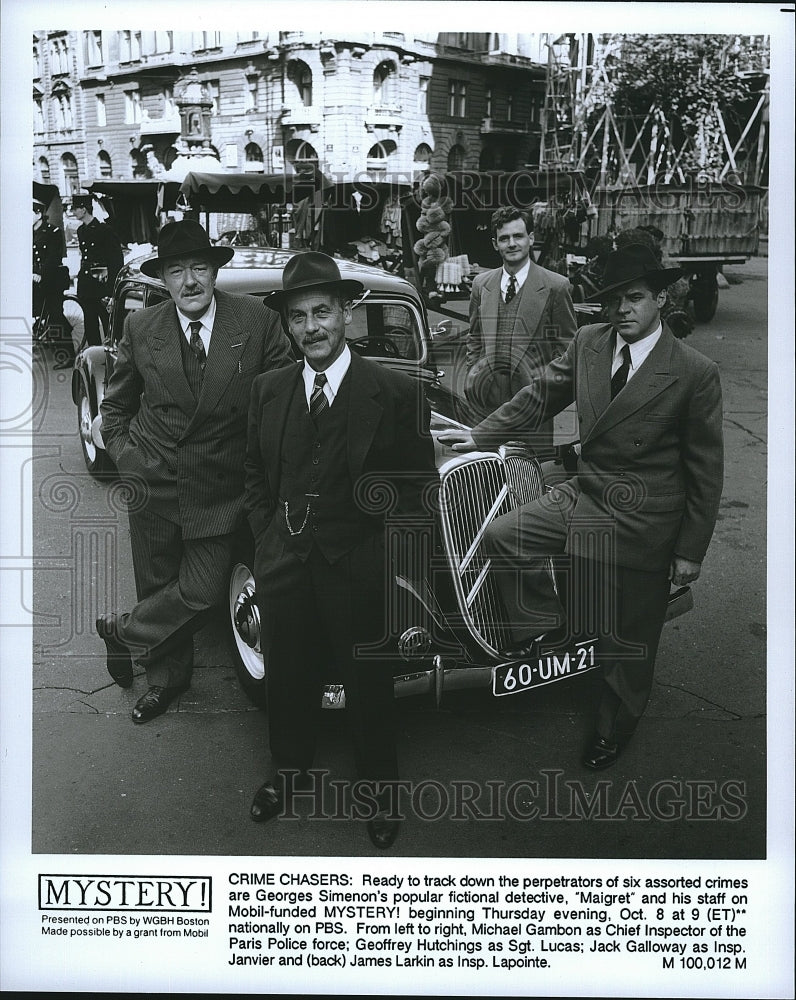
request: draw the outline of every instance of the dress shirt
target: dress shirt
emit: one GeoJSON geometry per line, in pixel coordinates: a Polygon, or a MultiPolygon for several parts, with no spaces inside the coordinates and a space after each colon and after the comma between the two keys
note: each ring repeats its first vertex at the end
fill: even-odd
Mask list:
{"type": "Polygon", "coordinates": [[[216,301],[214,295],[206,312],[198,319],[192,319],[188,317],[177,308],[177,315],[183,332],[190,345],[191,335],[190,323],[197,322],[201,323],[201,328],[199,334],[205,349],[205,355],[209,354],[210,341],[216,313],[216,301]]]}
{"type": "MultiPolygon", "coordinates": [[[[342,381],[349,368],[351,360],[351,351],[346,345],[341,355],[324,372],[327,378],[323,390],[331,407],[339,390],[342,381]]],[[[308,408],[315,382],[316,371],[304,360],[303,377],[308,408]]]]}
{"type": "Polygon", "coordinates": [[[622,363],[622,349],[625,344],[629,346],[631,359],[628,374],[628,381],[630,380],[654,347],[662,333],[662,324],[659,324],[656,330],[650,335],[632,343],[627,342],[617,333],[611,372],[612,378],[622,363]]]}
{"type": "MultiPolygon", "coordinates": [[[[526,263],[514,276],[516,284],[516,292],[519,293],[528,275],[530,267],[530,258],[526,263]]],[[[505,302],[506,293],[511,276],[503,267],[501,275],[501,299],[505,302]]]]}

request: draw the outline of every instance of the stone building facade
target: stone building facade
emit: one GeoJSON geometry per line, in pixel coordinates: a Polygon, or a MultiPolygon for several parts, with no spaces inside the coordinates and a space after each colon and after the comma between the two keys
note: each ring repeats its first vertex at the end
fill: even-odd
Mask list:
{"type": "Polygon", "coordinates": [[[325,174],[340,180],[394,178],[411,179],[426,169],[510,169],[538,163],[540,125],[545,89],[546,36],[447,33],[424,36],[400,31],[338,35],[326,32],[153,32],[130,30],[41,31],[34,34],[34,178],[56,184],[66,197],[98,179],[177,178],[180,132],[179,96],[190,79],[209,97],[208,122],[194,122],[208,130],[207,153],[218,158],[218,171],[293,172],[301,161],[315,162],[325,174]]]}

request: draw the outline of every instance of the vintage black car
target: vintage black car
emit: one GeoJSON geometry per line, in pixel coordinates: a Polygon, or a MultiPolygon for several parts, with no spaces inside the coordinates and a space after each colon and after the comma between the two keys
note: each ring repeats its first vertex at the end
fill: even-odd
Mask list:
{"type": "MultiPolygon", "coordinates": [[[[430,694],[438,704],[444,692],[469,687],[490,687],[494,695],[512,694],[584,673],[598,666],[595,631],[570,635],[560,644],[548,640],[521,661],[508,660],[501,652],[509,645],[502,604],[481,544],[486,527],[493,518],[540,495],[546,487],[542,468],[525,443],[509,442],[498,451],[456,455],[436,440],[437,462],[440,474],[439,531],[430,532],[421,570],[413,577],[397,575],[381,653],[393,662],[396,696],[430,694]]],[[[435,346],[423,300],[411,283],[377,268],[339,260],[342,277],[359,279],[367,290],[353,306],[353,321],[346,331],[351,349],[421,380],[432,410],[432,433],[471,425],[469,405],[445,384],[455,382],[456,346],[442,329],[435,346]]],[[[118,275],[107,319],[104,345],[87,347],[79,353],[73,370],[72,395],[77,408],[80,440],[86,467],[97,476],[113,472],[103,446],[99,408],[112,368],[126,315],[164,300],[168,295],[162,283],[140,273],[141,258],[126,265],[118,275]]],[[[255,704],[264,704],[266,667],[261,651],[259,614],[252,571],[252,538],[244,528],[229,584],[229,624],[236,669],[242,685],[255,704]]],[[[281,285],[281,272],[294,251],[241,248],[217,276],[219,288],[262,297],[281,285]]],[[[692,607],[691,590],[682,587],[670,597],[669,618],[680,614],[692,607]]],[[[324,707],[344,706],[345,694],[340,684],[328,683],[324,696],[324,707]]]]}

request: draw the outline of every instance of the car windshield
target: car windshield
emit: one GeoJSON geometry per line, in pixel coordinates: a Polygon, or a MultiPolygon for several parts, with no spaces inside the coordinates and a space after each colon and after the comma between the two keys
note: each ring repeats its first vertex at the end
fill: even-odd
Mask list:
{"type": "Polygon", "coordinates": [[[422,356],[422,343],[415,313],[406,304],[365,301],[353,309],[351,324],[347,328],[346,334],[350,346],[365,356],[371,357],[398,358],[414,361],[420,360],[422,356]]]}

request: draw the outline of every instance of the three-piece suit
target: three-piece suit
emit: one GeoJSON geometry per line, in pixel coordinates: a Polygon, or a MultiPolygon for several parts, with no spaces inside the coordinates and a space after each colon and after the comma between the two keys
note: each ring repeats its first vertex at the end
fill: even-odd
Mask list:
{"type": "MultiPolygon", "coordinates": [[[[501,293],[502,267],[477,275],[473,282],[469,307],[469,326],[466,349],[466,362],[469,369],[467,395],[474,406],[485,413],[497,408],[540,375],[548,363],[564,352],[574,336],[577,326],[568,279],[529,260],[529,272],[511,302],[506,303],[501,293]]],[[[553,421],[547,421],[529,433],[529,443],[543,459],[553,454],[553,421]]]]}
{"type": "Polygon", "coordinates": [[[597,719],[598,735],[612,742],[628,737],[644,710],[651,689],[655,657],[669,593],[668,570],[674,555],[701,564],[715,525],[722,488],[723,466],[721,390],[717,365],[672,335],[664,323],[661,336],[632,378],[612,401],[610,384],[615,338],[611,325],[599,324],[582,328],[564,355],[550,364],[539,379],[473,429],[473,438],[480,447],[493,447],[516,434],[517,428],[532,427],[576,401],[581,445],[576,475],[538,500],[494,521],[485,540],[499,567],[498,578],[517,640],[561,619],[562,607],[550,584],[542,556],[563,553],[588,560],[605,568],[591,597],[607,615],[599,645],[604,681],[597,719]],[[507,565],[520,554],[523,563],[513,576],[507,565]]]}
{"type": "Polygon", "coordinates": [[[408,517],[407,534],[429,522],[429,490],[437,481],[428,410],[418,382],[353,353],[332,405],[315,418],[309,413],[301,365],[263,375],[253,382],[246,465],[246,506],[256,546],[254,571],[266,667],[270,748],[274,768],[306,770],[312,765],[323,683],[344,683],[348,716],[359,777],[387,781],[397,776],[393,713],[393,679],[388,661],[371,654],[384,635],[393,565],[385,550],[387,520],[392,511],[408,517]]]}
{"type": "Polygon", "coordinates": [[[242,520],[247,413],[252,382],[259,373],[291,363],[289,343],[274,313],[253,297],[215,290],[216,312],[202,378],[171,300],[127,316],[112,375],[101,407],[103,439],[108,453],[132,490],[128,504],[132,552],[138,602],[130,613],[120,616],[119,636],[146,670],[149,684],[180,688],[189,682],[193,663],[192,634],[202,624],[202,613],[224,599],[236,530],[242,520]]]}

